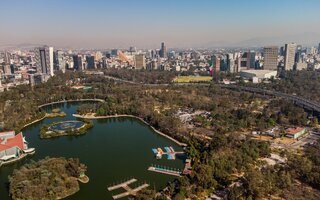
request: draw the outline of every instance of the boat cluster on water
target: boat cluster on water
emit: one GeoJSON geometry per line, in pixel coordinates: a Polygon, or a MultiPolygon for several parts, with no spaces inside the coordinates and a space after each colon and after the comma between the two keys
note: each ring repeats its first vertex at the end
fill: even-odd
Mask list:
{"type": "Polygon", "coordinates": [[[31,155],[35,153],[35,149],[33,148],[28,148],[28,144],[23,135],[22,132],[21,132],[17,134],[16,135],[14,131],[10,131],[6,132],[0,132],[0,165],[11,163],[17,161],[21,159],[27,155],[31,155]]]}

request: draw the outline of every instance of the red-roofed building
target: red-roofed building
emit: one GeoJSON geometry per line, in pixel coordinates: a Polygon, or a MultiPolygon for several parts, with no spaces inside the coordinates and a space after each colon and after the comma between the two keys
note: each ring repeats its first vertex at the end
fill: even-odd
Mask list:
{"type": "MultiPolygon", "coordinates": [[[[22,154],[26,153],[26,150],[28,150],[27,142],[24,139],[22,132],[16,135],[14,131],[9,131],[11,132],[4,132],[0,133],[0,163],[3,162],[13,159],[19,158],[22,154]]],[[[33,151],[35,150],[33,149],[32,149],[33,151]]]]}
{"type": "Polygon", "coordinates": [[[286,136],[290,138],[296,139],[300,137],[306,133],[306,128],[298,127],[294,128],[289,128],[286,130],[287,134],[286,136]]]}

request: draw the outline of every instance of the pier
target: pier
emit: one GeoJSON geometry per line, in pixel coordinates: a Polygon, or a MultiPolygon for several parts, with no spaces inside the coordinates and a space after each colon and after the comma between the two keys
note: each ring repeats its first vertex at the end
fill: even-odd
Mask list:
{"type": "Polygon", "coordinates": [[[114,198],[112,199],[117,199],[125,197],[130,195],[135,196],[136,196],[137,192],[138,192],[143,189],[149,186],[149,184],[146,184],[146,183],[140,186],[133,189],[130,186],[129,188],[129,184],[131,184],[137,181],[138,180],[134,179],[135,178],[131,179],[122,183],[109,187],[108,186],[108,191],[112,191],[121,188],[122,188],[127,191],[116,195],[111,196],[114,198]]]}
{"type": "Polygon", "coordinates": [[[154,149],[156,148],[152,149],[152,150],[154,154],[155,154],[157,159],[161,159],[162,157],[162,155],[167,155],[167,159],[170,160],[174,160],[176,159],[176,155],[179,154],[184,154],[184,152],[183,151],[179,152],[177,152],[172,148],[174,147],[164,147],[164,151],[160,148],[154,149]]]}
{"type": "Polygon", "coordinates": [[[150,171],[156,172],[160,173],[174,176],[181,177],[182,172],[177,170],[173,170],[167,169],[163,167],[156,167],[152,166],[147,169],[150,171]]]}

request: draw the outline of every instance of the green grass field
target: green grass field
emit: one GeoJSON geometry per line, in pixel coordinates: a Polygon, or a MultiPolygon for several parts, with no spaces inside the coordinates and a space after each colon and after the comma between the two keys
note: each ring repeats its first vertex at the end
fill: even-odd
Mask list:
{"type": "Polygon", "coordinates": [[[212,81],[212,77],[210,76],[179,76],[175,78],[174,82],[180,83],[184,83],[199,82],[207,82],[212,81]]]}

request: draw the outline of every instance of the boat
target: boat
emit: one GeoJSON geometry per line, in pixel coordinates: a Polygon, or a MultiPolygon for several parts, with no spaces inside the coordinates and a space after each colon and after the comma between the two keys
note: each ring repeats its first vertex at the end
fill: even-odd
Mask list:
{"type": "Polygon", "coordinates": [[[27,154],[31,154],[31,155],[35,153],[35,148],[28,148],[30,149],[26,149],[22,151],[27,154]]]}

